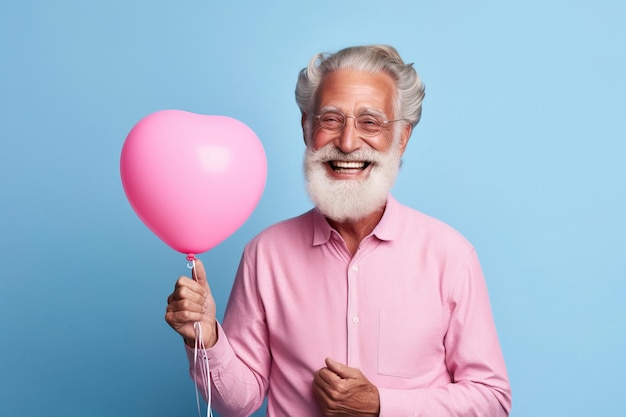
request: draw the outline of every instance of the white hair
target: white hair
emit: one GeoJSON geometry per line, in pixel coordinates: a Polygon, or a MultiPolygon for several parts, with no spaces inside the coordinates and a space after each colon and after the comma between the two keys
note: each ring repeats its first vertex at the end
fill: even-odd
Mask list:
{"type": "Polygon", "coordinates": [[[405,64],[396,49],[388,45],[366,45],[349,47],[332,54],[324,53],[317,54],[312,57],[307,67],[302,69],[299,74],[295,92],[296,101],[303,114],[312,115],[315,108],[316,95],[321,81],[326,74],[342,69],[350,69],[358,71],[373,72],[383,71],[389,74],[395,82],[396,86],[394,109],[394,119],[406,119],[413,127],[419,122],[422,110],[422,103],[425,93],[424,85],[412,64],[405,64]]]}

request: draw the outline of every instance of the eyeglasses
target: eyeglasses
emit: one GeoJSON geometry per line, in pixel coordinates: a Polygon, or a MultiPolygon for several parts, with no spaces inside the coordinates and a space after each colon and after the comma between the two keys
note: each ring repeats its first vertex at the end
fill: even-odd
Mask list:
{"type": "Polygon", "coordinates": [[[331,132],[339,132],[344,129],[347,118],[353,118],[356,130],[365,136],[374,136],[382,132],[387,125],[387,124],[400,121],[404,121],[406,119],[388,120],[384,120],[381,116],[369,113],[362,113],[355,116],[347,116],[340,112],[333,110],[328,110],[314,116],[322,128],[331,132]]]}

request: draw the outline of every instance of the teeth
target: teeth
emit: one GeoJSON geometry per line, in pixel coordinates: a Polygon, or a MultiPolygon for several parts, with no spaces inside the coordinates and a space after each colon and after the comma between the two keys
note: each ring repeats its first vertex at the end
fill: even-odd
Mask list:
{"type": "Polygon", "coordinates": [[[366,164],[366,162],[360,161],[333,161],[332,163],[335,167],[345,169],[363,169],[366,164]]]}

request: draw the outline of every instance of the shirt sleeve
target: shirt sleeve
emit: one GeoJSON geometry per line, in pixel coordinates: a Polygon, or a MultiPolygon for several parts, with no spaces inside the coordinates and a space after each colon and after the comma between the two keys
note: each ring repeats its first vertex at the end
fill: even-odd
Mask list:
{"type": "Polygon", "coordinates": [[[437,416],[464,417],[505,417],[509,415],[511,407],[511,390],[492,315],[487,288],[476,253],[473,249],[464,266],[460,268],[451,288],[448,301],[450,312],[449,328],[444,340],[446,355],[446,365],[452,381],[445,386],[411,390],[379,389],[381,405],[380,417],[410,416],[417,417],[437,416]]]}
{"type": "MultiPolygon", "coordinates": [[[[213,347],[199,352],[200,359],[206,357],[209,363],[211,379],[211,403],[213,409],[222,415],[235,416],[248,416],[261,407],[267,391],[271,357],[269,353],[267,333],[262,306],[256,294],[256,286],[253,280],[249,279],[249,269],[244,256],[241,261],[226,311],[223,325],[218,323],[218,341],[213,347]],[[238,331],[229,332],[233,327],[238,331]]],[[[206,392],[202,376],[202,368],[194,364],[194,350],[187,346],[187,354],[190,366],[190,374],[202,393],[206,392]]]]}

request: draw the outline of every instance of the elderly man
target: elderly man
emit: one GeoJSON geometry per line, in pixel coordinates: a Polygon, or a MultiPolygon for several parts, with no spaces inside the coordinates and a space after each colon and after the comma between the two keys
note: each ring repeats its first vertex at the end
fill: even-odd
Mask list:
{"type": "MultiPolygon", "coordinates": [[[[394,48],[382,45],[348,47],[334,54],[317,54],[299,74],[296,90],[306,147],[305,168],[308,190],[315,208],[304,214],[269,227],[246,245],[222,324],[215,319],[216,309],[201,262],[194,268],[194,280],[181,276],[168,302],[165,319],[184,338],[191,363],[196,334],[193,323],[201,322],[204,348],[201,352],[210,364],[213,408],[225,416],[249,416],[268,397],[268,416],[508,416],[511,405],[511,391],[490,308],[487,289],[475,250],[459,233],[443,223],[399,203],[389,194],[413,129],[420,119],[424,87],[412,65],[405,64],[394,48]]],[[[201,374],[192,371],[192,377],[202,384],[201,374]]]]}

